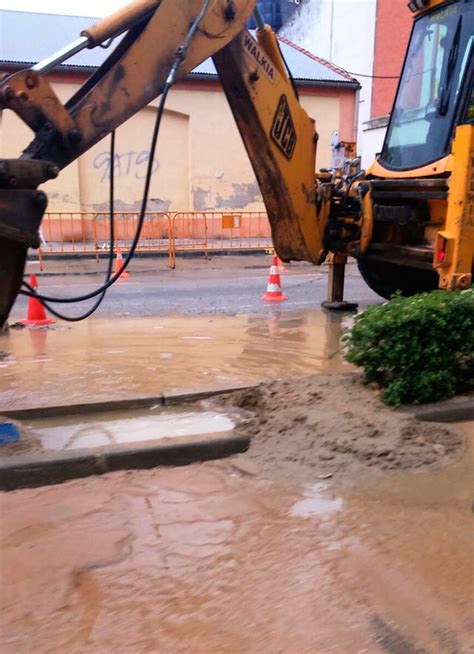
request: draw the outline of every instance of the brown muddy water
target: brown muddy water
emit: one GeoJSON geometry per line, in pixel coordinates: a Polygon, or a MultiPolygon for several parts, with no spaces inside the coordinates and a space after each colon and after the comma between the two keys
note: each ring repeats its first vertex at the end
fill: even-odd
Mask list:
{"type": "Polygon", "coordinates": [[[330,357],[338,350],[343,318],[315,310],[298,313],[283,313],[272,307],[266,315],[213,315],[159,318],[92,319],[73,326],[58,325],[46,330],[36,329],[10,330],[9,334],[0,338],[0,410],[85,402],[155,395],[163,392],[204,388],[305,374],[336,372],[351,369],[339,356],[330,357]]]}
{"type": "Polygon", "coordinates": [[[237,458],[174,469],[119,473],[44,488],[1,494],[1,564],[0,651],[4,654],[114,653],[207,654],[342,654],[385,653],[396,654],[469,653],[474,645],[472,496],[474,475],[474,422],[457,426],[471,442],[464,456],[451,466],[428,472],[361,475],[349,487],[316,480],[304,485],[269,480],[256,468],[245,468],[237,458]]]}
{"type": "Polygon", "coordinates": [[[146,410],[134,410],[118,412],[109,412],[39,419],[26,421],[21,424],[32,430],[45,450],[68,450],[109,447],[122,444],[142,444],[150,441],[155,442],[162,439],[189,436],[228,435],[232,434],[235,424],[228,416],[212,411],[191,410],[180,407],[165,408],[160,405],[146,410]]]}

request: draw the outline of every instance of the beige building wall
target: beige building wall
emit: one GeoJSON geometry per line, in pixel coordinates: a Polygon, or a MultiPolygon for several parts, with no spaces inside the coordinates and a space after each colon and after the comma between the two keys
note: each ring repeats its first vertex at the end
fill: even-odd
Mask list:
{"type": "MultiPolygon", "coordinates": [[[[249,161],[223,91],[214,82],[202,84],[193,82],[175,89],[170,93],[158,142],[148,208],[159,210],[264,210],[262,199],[249,161]]],[[[49,197],[49,211],[106,211],[108,207],[109,178],[111,165],[109,148],[111,142],[106,138],[62,172],[59,178],[43,186],[49,197]]],[[[156,111],[156,103],[152,104],[117,130],[115,163],[116,209],[139,210],[156,111]]],[[[300,91],[302,105],[315,120],[319,135],[317,168],[328,166],[331,160],[331,140],[333,131],[339,128],[341,107],[338,94],[318,96],[313,88],[311,95],[305,95],[304,88],[300,91]]],[[[16,157],[31,139],[32,133],[12,112],[4,111],[0,118],[0,149],[3,157],[16,157]]],[[[63,103],[76,91],[80,84],[57,83],[52,84],[63,103]]]]}
{"type": "MultiPolygon", "coordinates": [[[[162,211],[178,208],[186,208],[190,207],[189,116],[167,110],[164,115],[157,149],[153,163],[153,171],[148,208],[162,211]]],[[[140,209],[146,173],[150,157],[150,142],[156,116],[156,107],[148,107],[132,118],[117,131],[115,148],[114,167],[115,192],[116,198],[115,206],[117,210],[137,211],[140,209]]],[[[109,203],[109,184],[111,168],[110,147],[110,138],[105,138],[79,159],[79,182],[82,210],[107,211],[109,203]]]]}
{"type": "MultiPolygon", "coordinates": [[[[221,90],[174,90],[170,97],[167,107],[182,112],[190,111],[190,148],[192,203],[191,209],[200,210],[242,209],[260,211],[265,209],[252,168],[225,96],[221,90]]],[[[337,97],[332,98],[301,95],[301,103],[311,117],[316,118],[319,136],[317,168],[331,164],[331,133],[339,128],[339,101],[337,97]]]]}
{"type": "MultiPolygon", "coordinates": [[[[42,186],[42,190],[48,194],[48,210],[61,211],[77,211],[81,209],[81,204],[78,173],[79,167],[77,160],[62,171],[58,178],[42,186]]],[[[0,133],[0,148],[1,156],[5,158],[17,158],[34,137],[33,133],[12,111],[4,110],[3,112],[0,133]]],[[[54,84],[55,91],[62,102],[66,102],[69,97],[74,93],[78,86],[73,84],[54,84]]]]}

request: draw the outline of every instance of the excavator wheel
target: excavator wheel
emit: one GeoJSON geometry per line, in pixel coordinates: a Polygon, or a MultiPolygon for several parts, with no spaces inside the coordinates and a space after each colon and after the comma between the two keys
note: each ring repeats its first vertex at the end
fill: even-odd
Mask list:
{"type": "Polygon", "coordinates": [[[392,295],[399,291],[405,296],[410,296],[419,293],[438,289],[439,277],[435,271],[401,266],[391,263],[360,258],[358,261],[358,268],[364,280],[373,291],[385,299],[390,299],[392,295]]]}

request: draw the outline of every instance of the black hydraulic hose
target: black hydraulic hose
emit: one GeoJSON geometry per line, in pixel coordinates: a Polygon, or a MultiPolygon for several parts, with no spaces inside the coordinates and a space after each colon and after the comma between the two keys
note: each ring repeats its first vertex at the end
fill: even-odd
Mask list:
{"type": "MultiPolygon", "coordinates": [[[[115,243],[114,216],[114,172],[115,150],[115,130],[111,134],[110,153],[111,169],[110,174],[109,197],[109,251],[108,264],[105,281],[108,282],[111,277],[113,268],[115,243]]],[[[91,308],[82,315],[75,317],[67,316],[55,310],[38,295],[38,298],[49,312],[56,317],[67,322],[78,322],[87,318],[93,314],[98,309],[105,297],[106,291],[104,290],[91,308]]],[[[36,295],[35,290],[26,282],[23,284],[31,291],[32,295],[36,295]]]]}
{"type": "Polygon", "coordinates": [[[347,198],[354,183],[359,179],[360,179],[365,176],[365,171],[361,171],[348,180],[349,182],[345,192],[347,198]]]}
{"type": "Polygon", "coordinates": [[[136,230],[130,249],[121,266],[108,281],[94,291],[80,296],[66,298],[54,297],[32,293],[31,291],[21,291],[22,294],[32,297],[36,297],[42,301],[60,303],[75,303],[94,298],[101,294],[113,285],[120,277],[134,255],[141,233],[142,227],[144,222],[146,207],[148,201],[148,197],[157,138],[160,127],[167,93],[169,89],[162,95],[154,130],[146,176],[144,192],[136,230]]]}
{"type": "Polygon", "coordinates": [[[91,299],[100,295],[116,282],[127,267],[135,252],[142,230],[147,206],[157,142],[166,100],[168,94],[180,65],[184,60],[191,41],[213,0],[205,0],[198,16],[193,22],[185,40],[178,49],[170,72],[164,85],[153,133],[142,201],[140,213],[135,234],[129,251],[122,265],[109,280],[93,292],[79,296],[67,298],[60,298],[37,294],[31,290],[19,292],[24,295],[36,298],[43,302],[74,303],[91,299]]]}

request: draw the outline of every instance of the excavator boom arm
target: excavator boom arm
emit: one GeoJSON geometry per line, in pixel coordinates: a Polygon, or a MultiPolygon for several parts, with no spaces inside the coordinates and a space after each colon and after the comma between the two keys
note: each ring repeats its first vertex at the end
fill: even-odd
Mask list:
{"type": "MultiPolygon", "coordinates": [[[[70,47],[29,69],[13,74],[0,82],[0,108],[11,109],[35,131],[35,137],[18,160],[3,161],[3,173],[0,165],[0,254],[6,262],[13,250],[21,253],[22,263],[7,266],[1,274],[0,301],[0,324],[6,319],[20,286],[27,246],[38,247],[37,233],[47,202],[45,196],[36,190],[38,185],[48,180],[161,94],[190,27],[205,7],[204,0],[136,0],[131,5],[84,31],[70,47]],[[123,38],[101,67],[64,106],[43,74],[84,47],[95,47],[124,34],[123,38]],[[9,188],[14,177],[15,189],[9,188]]],[[[282,258],[320,262],[324,256],[323,243],[324,225],[318,224],[315,187],[316,135],[313,122],[299,104],[296,90],[288,74],[275,36],[269,27],[261,24],[256,39],[244,28],[255,7],[257,0],[211,0],[183,57],[174,79],[181,79],[207,58],[212,56],[260,186],[271,224],[275,247],[282,258]]]]}
{"type": "MultiPolygon", "coordinates": [[[[95,47],[108,40],[121,35],[126,27],[127,32],[113,52],[96,72],[63,107],[47,80],[38,72],[48,68],[48,62],[18,73],[3,81],[0,87],[0,106],[13,109],[37,134],[22,156],[26,158],[52,162],[60,168],[64,168],[160,95],[174,62],[178,49],[185,40],[191,24],[203,7],[203,0],[138,0],[127,8],[82,32],[82,41],[88,47],[95,47]]],[[[255,0],[212,0],[198,30],[191,41],[175,77],[177,82],[207,58],[229,43],[244,27],[255,6],[255,0]]]]}
{"type": "Polygon", "coordinates": [[[269,27],[257,30],[256,41],[248,31],[242,32],[227,46],[214,55],[214,61],[222,84],[260,186],[272,229],[273,242],[280,257],[285,260],[302,260],[320,263],[323,256],[323,240],[324,226],[319,223],[316,202],[315,167],[317,136],[314,123],[299,103],[296,90],[289,77],[274,34],[269,27]]]}

